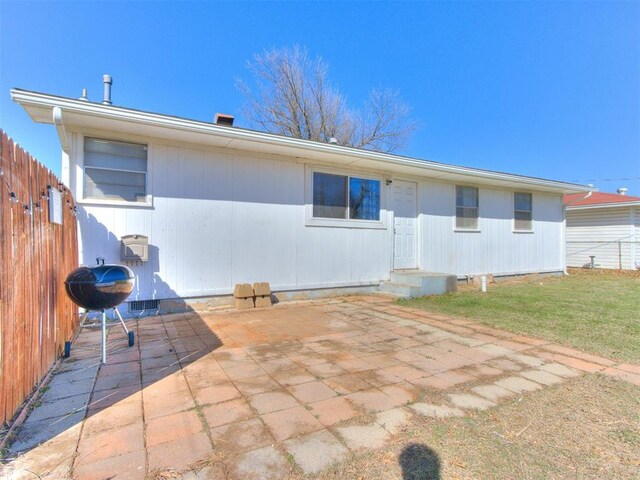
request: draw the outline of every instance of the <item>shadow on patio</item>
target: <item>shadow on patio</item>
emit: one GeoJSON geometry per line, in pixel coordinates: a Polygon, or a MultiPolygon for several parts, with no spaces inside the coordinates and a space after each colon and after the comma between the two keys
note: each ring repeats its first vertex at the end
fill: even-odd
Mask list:
{"type": "MultiPolygon", "coordinates": [[[[137,347],[127,348],[126,338],[119,328],[110,333],[108,363],[96,373],[99,354],[99,332],[82,332],[71,357],[54,378],[44,400],[27,421],[13,448],[24,453],[7,465],[14,478],[56,477],[82,479],[132,479],[191,471],[198,478],[278,479],[316,473],[360,450],[382,448],[414,418],[436,418],[465,415],[469,411],[493,407],[505,399],[562,382],[585,371],[603,370],[608,360],[587,356],[594,364],[579,359],[584,354],[538,340],[483,326],[466,319],[455,319],[396,305],[387,297],[374,295],[282,304],[266,309],[165,315],[136,321],[137,347]],[[43,417],[45,409],[52,409],[56,416],[43,417]],[[559,350],[576,358],[555,353],[559,350]]],[[[439,457],[432,451],[408,444],[397,465],[408,478],[439,478],[439,457]],[[416,469],[432,476],[410,477],[416,469]]]]}

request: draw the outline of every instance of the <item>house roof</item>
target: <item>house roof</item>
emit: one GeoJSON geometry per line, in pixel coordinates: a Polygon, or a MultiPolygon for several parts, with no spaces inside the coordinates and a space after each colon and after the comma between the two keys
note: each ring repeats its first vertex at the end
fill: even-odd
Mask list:
{"type": "Polygon", "coordinates": [[[23,107],[35,122],[52,124],[56,126],[63,150],[68,150],[69,142],[67,130],[87,131],[158,138],[179,142],[228,148],[260,153],[293,157],[300,163],[321,163],[352,168],[373,170],[390,175],[406,175],[500,187],[559,193],[586,192],[592,188],[587,186],[533,177],[454,165],[320,142],[300,139],[241,128],[225,126],[173,116],[108,105],[19,89],[11,89],[11,98],[23,107]]]}
{"type": "Polygon", "coordinates": [[[564,197],[564,203],[567,209],[605,208],[610,207],[625,207],[637,205],[640,206],[640,197],[600,192],[594,192],[590,195],[578,194],[566,194],[564,197]]]}

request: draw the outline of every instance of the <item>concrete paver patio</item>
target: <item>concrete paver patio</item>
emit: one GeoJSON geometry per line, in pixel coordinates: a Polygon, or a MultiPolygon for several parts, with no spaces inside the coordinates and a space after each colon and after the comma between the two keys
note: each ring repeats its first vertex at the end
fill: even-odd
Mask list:
{"type": "Polygon", "coordinates": [[[371,295],[277,305],[268,309],[190,313],[143,318],[129,323],[136,333],[136,347],[129,348],[118,327],[109,333],[107,365],[99,366],[99,332],[85,329],[75,341],[71,358],[64,361],[10,448],[10,458],[2,473],[11,478],[136,479],[169,469],[180,471],[195,469],[188,478],[283,478],[295,467],[311,474],[345,458],[351,450],[381,447],[415,415],[440,417],[464,415],[466,411],[489,408],[502,401],[589,372],[600,371],[640,385],[640,368],[537,340],[465,321],[398,306],[387,297],[371,295]]]}

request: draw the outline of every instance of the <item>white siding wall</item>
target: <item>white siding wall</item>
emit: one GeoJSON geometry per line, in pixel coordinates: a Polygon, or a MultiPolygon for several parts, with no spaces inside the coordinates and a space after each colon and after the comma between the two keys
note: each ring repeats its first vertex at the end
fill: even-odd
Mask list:
{"type": "Polygon", "coordinates": [[[632,207],[619,207],[617,208],[599,208],[567,211],[567,262],[568,266],[582,267],[590,264],[590,256],[593,255],[595,265],[601,268],[612,268],[635,269],[640,262],[636,255],[637,247],[633,242],[638,241],[634,224],[634,216],[632,207]]]}
{"type": "MultiPolygon", "coordinates": [[[[310,169],[292,159],[260,156],[229,150],[209,150],[192,146],[174,146],[129,136],[128,140],[149,143],[149,190],[153,197],[153,207],[144,207],[80,204],[78,213],[81,241],[81,263],[92,264],[99,255],[109,262],[119,263],[120,238],[131,233],[149,236],[149,262],[131,267],[137,276],[136,289],[129,300],[204,296],[231,293],[234,285],[243,282],[268,281],[275,290],[375,284],[387,278],[392,267],[393,229],[334,228],[305,225],[305,177],[310,169]]],[[[419,267],[424,270],[464,275],[482,273],[504,274],[564,270],[563,213],[560,195],[533,194],[534,233],[513,233],[513,193],[507,190],[480,188],[480,233],[455,232],[455,184],[418,180],[418,203],[419,267]]],[[[70,186],[79,200],[82,192],[82,137],[75,132],[68,173],[70,186]]],[[[393,226],[392,212],[387,213],[388,190],[383,196],[381,218],[393,226]]]]}
{"type": "MultiPolygon", "coordinates": [[[[291,161],[267,159],[225,151],[207,151],[191,148],[150,144],[149,161],[152,165],[149,180],[153,201],[153,208],[83,205],[79,210],[81,241],[81,263],[92,264],[97,256],[105,257],[106,261],[119,263],[120,238],[131,233],[149,236],[149,262],[131,267],[137,275],[136,290],[131,299],[141,299],[204,296],[231,293],[235,283],[268,281],[275,290],[375,283],[389,276],[391,239],[387,230],[308,227],[304,225],[304,184],[305,166],[291,161]]],[[[77,178],[82,179],[80,168],[77,164],[77,178]]],[[[75,149],[82,148],[79,139],[75,149]]]]}
{"type": "Polygon", "coordinates": [[[479,231],[455,231],[455,184],[432,181],[422,181],[420,185],[421,192],[420,199],[420,268],[430,271],[454,273],[459,276],[484,273],[505,274],[545,271],[564,271],[564,260],[562,252],[563,234],[563,212],[561,196],[533,192],[533,233],[513,233],[513,192],[480,187],[479,192],[479,231]]]}

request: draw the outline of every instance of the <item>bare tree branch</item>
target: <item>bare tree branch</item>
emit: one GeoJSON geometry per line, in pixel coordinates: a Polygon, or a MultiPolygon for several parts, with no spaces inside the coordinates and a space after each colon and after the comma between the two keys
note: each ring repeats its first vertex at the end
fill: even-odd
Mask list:
{"type": "Polygon", "coordinates": [[[242,112],[253,126],[266,131],[294,137],[326,142],[335,137],[340,145],[390,152],[401,149],[416,129],[416,124],[409,119],[410,108],[401,98],[397,90],[387,89],[373,89],[362,110],[353,110],[347,106],[345,97],[327,81],[328,64],[321,58],[310,59],[306,49],[296,46],[292,48],[271,49],[255,55],[246,65],[253,76],[253,89],[245,82],[237,80],[237,87],[248,100],[242,112]]]}

